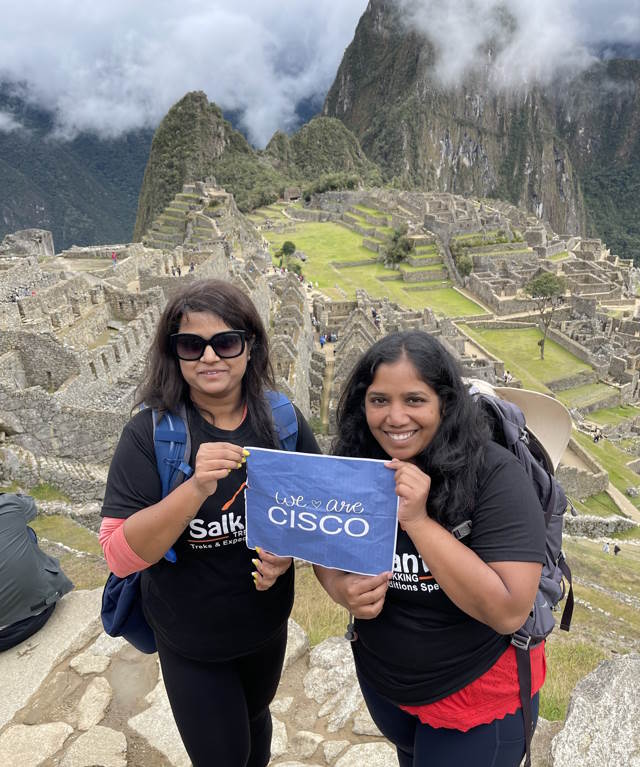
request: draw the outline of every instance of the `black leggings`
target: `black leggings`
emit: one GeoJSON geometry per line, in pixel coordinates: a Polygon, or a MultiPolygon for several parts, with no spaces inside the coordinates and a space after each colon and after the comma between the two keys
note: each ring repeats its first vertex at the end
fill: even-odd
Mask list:
{"type": "Polygon", "coordinates": [[[225,662],[210,662],[194,661],[177,654],[156,637],[164,682],[174,717],[183,742],[194,767],[266,767],[270,758],[272,727],[269,705],[275,695],[281,674],[287,639],[286,623],[276,637],[255,653],[225,662]]]}
{"type": "MultiPolygon", "coordinates": [[[[396,748],[400,767],[450,767],[454,765],[472,765],[476,767],[519,767],[525,752],[523,716],[521,709],[503,719],[474,727],[465,732],[455,729],[435,728],[423,723],[415,716],[404,711],[377,693],[359,676],[360,685],[368,708],[374,721],[382,733],[396,748]]],[[[537,693],[532,699],[533,726],[537,722],[539,697],[537,693]]]]}

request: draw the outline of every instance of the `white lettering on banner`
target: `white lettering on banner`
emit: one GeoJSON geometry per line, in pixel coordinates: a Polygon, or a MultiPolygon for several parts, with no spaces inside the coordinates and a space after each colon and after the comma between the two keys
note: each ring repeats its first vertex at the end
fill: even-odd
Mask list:
{"type": "Polygon", "coordinates": [[[366,536],[369,531],[369,522],[365,519],[354,517],[347,519],[332,514],[320,516],[311,511],[297,513],[295,508],[288,509],[281,506],[271,506],[268,511],[268,519],[274,524],[280,526],[287,526],[310,532],[318,529],[326,535],[336,535],[342,532],[351,537],[358,538],[366,536]]]}
{"type": "Polygon", "coordinates": [[[216,520],[206,523],[201,519],[197,518],[192,520],[189,525],[191,537],[194,539],[203,539],[207,537],[215,537],[224,534],[235,533],[244,530],[244,525],[241,516],[230,512],[222,515],[220,521],[216,520]]]}

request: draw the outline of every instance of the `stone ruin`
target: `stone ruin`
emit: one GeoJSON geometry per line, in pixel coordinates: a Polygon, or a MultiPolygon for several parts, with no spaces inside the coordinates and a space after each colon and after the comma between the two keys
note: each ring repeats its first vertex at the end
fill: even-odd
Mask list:
{"type": "MultiPolygon", "coordinates": [[[[6,237],[0,247],[0,482],[32,486],[42,482],[53,484],[76,502],[102,498],[107,467],[117,439],[134,403],[136,386],[157,320],[169,295],[186,281],[211,276],[231,280],[251,296],[269,330],[277,385],[294,400],[306,416],[332,429],[336,402],[355,359],[385,333],[416,327],[434,334],[458,357],[465,375],[496,382],[505,370],[501,360],[469,350],[468,339],[451,319],[437,318],[431,310],[412,311],[359,290],[354,301],[329,301],[316,291],[306,292],[294,274],[271,273],[263,240],[237,211],[233,199],[211,181],[186,185],[140,243],[73,248],[55,256],[49,233],[31,230],[6,237]],[[312,320],[337,338],[323,354],[317,346],[312,320]]],[[[77,764],[127,764],[139,753],[150,755],[154,764],[188,766],[171,717],[156,662],[100,634],[96,621],[100,592],[78,592],[68,596],[39,636],[51,633],[53,642],[34,642],[0,657],[2,677],[11,684],[0,706],[0,762],[8,764],[16,753],[52,757],[65,767],[77,764]],[[108,669],[111,664],[121,674],[133,662],[152,682],[145,699],[122,721],[105,717],[110,704],[122,695],[108,669]]],[[[555,338],[593,364],[594,375],[616,379],[629,402],[637,398],[640,317],[629,310],[628,316],[612,317],[601,309],[607,281],[623,296],[629,266],[613,259],[597,241],[561,240],[505,203],[468,201],[445,194],[337,193],[322,196],[319,210],[306,213],[340,218],[353,202],[384,204],[389,212],[383,225],[405,223],[415,236],[433,236],[443,243],[445,262],[455,282],[456,277],[446,242],[451,236],[494,228],[524,228],[526,245],[509,248],[497,275],[473,274],[496,302],[505,298],[509,281],[520,284],[534,269],[556,268],[547,257],[568,250],[562,268],[575,291],[554,328],[555,338]],[[603,279],[585,280],[583,263],[603,279]]],[[[355,681],[348,643],[332,637],[309,653],[305,634],[294,624],[290,626],[292,652],[274,708],[274,761],[280,765],[359,767],[363,764],[395,765],[397,759],[366,713],[355,681]]],[[[583,765],[604,765],[611,722],[631,728],[635,724],[599,692],[615,684],[626,712],[636,711],[627,692],[630,675],[637,677],[637,656],[627,656],[618,667],[594,672],[608,682],[579,684],[565,727],[549,746],[560,725],[541,722],[534,743],[534,767],[568,767],[577,752],[583,765]],[[596,715],[571,714],[596,706],[596,715]]],[[[560,479],[575,495],[601,492],[609,478],[593,461],[586,472],[574,467],[560,468],[560,479]]],[[[577,535],[609,535],[620,521],[578,520],[577,535]]],[[[622,763],[628,752],[616,750],[616,763],[622,763]]],[[[95,511],[82,520],[95,526],[95,511]]],[[[477,254],[489,263],[491,254],[477,254]]]]}
{"type": "MultiPolygon", "coordinates": [[[[329,300],[303,286],[295,275],[269,269],[271,261],[262,236],[237,210],[233,197],[209,180],[187,184],[155,221],[140,243],[71,248],[54,256],[50,233],[30,229],[5,238],[0,247],[0,430],[3,440],[0,480],[30,485],[48,481],[77,501],[100,497],[106,468],[122,426],[128,418],[154,326],[167,298],[184,282],[205,277],[229,278],[251,295],[270,331],[273,363],[279,385],[314,423],[333,433],[335,410],[345,379],[356,358],[384,333],[418,327],[438,336],[460,361],[465,376],[496,382],[504,375],[504,362],[473,346],[454,321],[437,317],[428,309],[416,312],[358,290],[356,300],[329,300]],[[314,325],[337,337],[322,353],[314,339],[314,325]]],[[[549,228],[511,205],[492,200],[468,200],[451,194],[364,190],[315,195],[309,209],[289,208],[290,216],[323,216],[357,230],[367,242],[368,227],[405,225],[419,242],[438,243],[444,269],[456,283],[455,267],[448,245],[456,236],[499,230],[512,239],[495,246],[478,246],[471,252],[475,267],[464,287],[494,311],[496,320],[476,318],[475,322],[537,324],[537,313],[521,291],[528,278],[545,269],[564,275],[571,290],[548,335],[593,368],[578,380],[551,382],[552,391],[605,379],[614,385],[611,404],[634,402],[639,399],[640,320],[625,293],[631,278],[631,264],[611,255],[599,240],[556,236],[549,228]],[[604,308],[613,302],[629,307],[622,316],[611,316],[604,308]],[[365,225],[349,217],[357,204],[370,210],[358,212],[365,225]],[[549,259],[565,253],[559,262],[549,259]],[[513,239],[522,230],[523,240],[513,239]]]]}
{"type": "MultiPolygon", "coordinates": [[[[0,430],[1,446],[0,483],[31,486],[47,481],[77,502],[102,497],[108,464],[124,422],[129,419],[145,358],[159,315],[172,292],[193,279],[216,277],[232,281],[251,296],[267,327],[273,322],[273,360],[280,387],[310,416],[310,372],[313,346],[310,313],[304,309],[305,297],[293,274],[266,280],[265,257],[260,239],[237,211],[230,195],[207,186],[186,185],[183,194],[198,194],[199,208],[216,210],[216,236],[196,241],[193,234],[169,250],[142,244],[74,248],[57,255],[35,253],[26,246],[13,253],[16,242],[33,242],[32,230],[6,237],[1,246],[0,273],[0,430]],[[110,254],[117,253],[115,267],[110,254]]],[[[38,245],[51,240],[44,235],[39,234],[38,245]]]]}

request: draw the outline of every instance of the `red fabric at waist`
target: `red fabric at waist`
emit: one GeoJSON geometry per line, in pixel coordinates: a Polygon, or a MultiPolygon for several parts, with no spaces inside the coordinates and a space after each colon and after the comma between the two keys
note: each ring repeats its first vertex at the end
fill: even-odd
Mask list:
{"type": "MultiPolygon", "coordinates": [[[[460,690],[436,702],[419,706],[399,706],[404,710],[418,717],[420,721],[433,727],[442,727],[456,729],[464,732],[481,724],[486,724],[514,713],[521,707],[515,648],[511,645],[487,672],[460,690]]],[[[543,643],[530,651],[532,684],[532,696],[542,687],[546,674],[546,660],[543,643]]]]}

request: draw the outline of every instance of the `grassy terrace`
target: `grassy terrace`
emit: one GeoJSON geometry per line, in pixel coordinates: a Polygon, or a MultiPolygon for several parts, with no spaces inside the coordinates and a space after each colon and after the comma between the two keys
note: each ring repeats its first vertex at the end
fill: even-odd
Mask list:
{"type": "Polygon", "coordinates": [[[445,268],[442,261],[437,261],[433,263],[429,263],[422,265],[412,266],[409,264],[402,263],[398,266],[400,271],[405,271],[409,273],[413,272],[428,271],[428,270],[435,271],[441,271],[445,268]]]}
{"type": "Polygon", "coordinates": [[[366,262],[376,257],[375,253],[363,247],[361,235],[341,225],[329,222],[323,223],[304,222],[285,233],[263,232],[275,254],[285,240],[291,240],[307,257],[304,267],[304,274],[307,279],[318,283],[318,288],[336,301],[344,298],[343,292],[349,298],[354,298],[357,287],[364,289],[374,298],[388,297],[392,301],[408,308],[420,310],[428,306],[438,313],[454,317],[474,316],[484,313],[481,307],[451,288],[448,281],[430,281],[405,283],[400,272],[391,270],[378,263],[337,268],[341,263],[362,261],[366,262]],[[406,287],[435,289],[412,291],[406,291],[406,287]],[[386,280],[379,279],[385,277],[398,279],[386,280]]]}
{"type": "Polygon", "coordinates": [[[574,498],[571,499],[577,511],[586,514],[607,517],[614,515],[619,515],[619,509],[611,498],[607,493],[602,492],[583,501],[580,501],[574,498]]]}
{"type": "Polygon", "coordinates": [[[523,387],[550,393],[545,383],[584,371],[591,370],[590,366],[583,362],[550,339],[545,342],[545,359],[541,361],[537,341],[543,336],[537,328],[509,329],[494,329],[462,325],[461,327],[471,338],[476,340],[491,353],[504,360],[506,366],[522,383],[523,387]]]}
{"type": "Polygon", "coordinates": [[[554,262],[557,262],[562,261],[568,258],[569,254],[566,250],[561,252],[547,258],[547,260],[554,262]]]}
{"type": "Polygon", "coordinates": [[[588,416],[588,420],[603,426],[611,426],[616,425],[630,418],[640,416],[640,408],[633,405],[622,405],[617,407],[607,408],[591,412],[588,416]]]}
{"type": "Polygon", "coordinates": [[[440,255],[437,245],[427,245],[417,246],[412,254],[409,255],[409,257],[413,256],[413,255],[421,257],[438,256],[440,255]]]}
{"type": "Polygon", "coordinates": [[[353,206],[353,207],[364,214],[379,217],[391,218],[388,214],[381,210],[363,205],[358,204],[353,206]]]}
{"type": "Polygon", "coordinates": [[[600,383],[592,383],[558,392],[555,396],[569,408],[574,407],[582,408],[595,403],[617,392],[616,388],[600,383]]]}
{"type": "MultiPolygon", "coordinates": [[[[627,487],[640,485],[640,476],[626,465],[633,458],[606,439],[594,444],[590,436],[579,432],[574,432],[574,436],[580,445],[592,455],[609,474],[610,482],[624,494],[627,487]]],[[[628,497],[629,502],[640,509],[640,497],[628,497]]]]}

